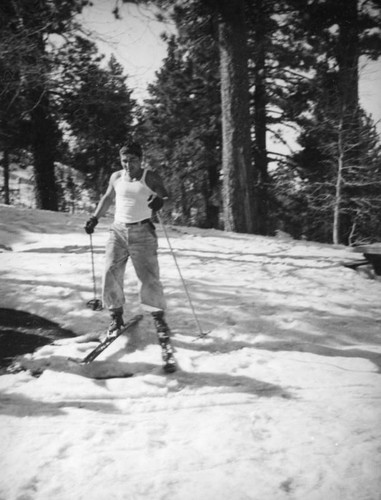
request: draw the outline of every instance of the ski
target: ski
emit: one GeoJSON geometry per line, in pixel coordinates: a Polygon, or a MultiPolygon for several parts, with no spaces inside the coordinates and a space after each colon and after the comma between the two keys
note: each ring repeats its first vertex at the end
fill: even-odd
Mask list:
{"type": "Polygon", "coordinates": [[[144,317],[141,315],[136,315],[128,320],[122,328],[116,333],[111,336],[108,336],[79,363],[86,364],[90,363],[96,359],[111,343],[115,341],[118,337],[140,321],[144,317]]]}

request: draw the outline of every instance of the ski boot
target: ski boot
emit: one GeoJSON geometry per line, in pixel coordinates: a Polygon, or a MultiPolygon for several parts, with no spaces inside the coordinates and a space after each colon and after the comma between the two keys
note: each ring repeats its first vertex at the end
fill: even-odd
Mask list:
{"type": "Polygon", "coordinates": [[[111,316],[111,321],[106,335],[106,339],[115,337],[117,336],[124,325],[123,316],[123,308],[116,308],[118,309],[114,309],[110,310],[111,316]]]}
{"type": "Polygon", "coordinates": [[[168,373],[172,373],[176,371],[176,361],[175,361],[173,348],[170,341],[170,330],[164,318],[164,311],[157,311],[152,314],[157,332],[159,344],[161,348],[162,352],[163,366],[164,371],[168,373]]]}

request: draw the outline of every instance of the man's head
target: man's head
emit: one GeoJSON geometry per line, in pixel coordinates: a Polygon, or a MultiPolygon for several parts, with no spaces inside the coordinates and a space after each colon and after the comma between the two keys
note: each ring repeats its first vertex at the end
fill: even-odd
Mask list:
{"type": "Polygon", "coordinates": [[[142,148],[140,144],[136,142],[129,142],[125,144],[124,144],[120,150],[120,153],[132,155],[138,157],[140,160],[142,157],[142,148]]]}
{"type": "Polygon", "coordinates": [[[141,174],[142,149],[139,143],[133,142],[129,142],[123,146],[120,150],[120,157],[122,166],[131,178],[140,178],[141,174]]]}

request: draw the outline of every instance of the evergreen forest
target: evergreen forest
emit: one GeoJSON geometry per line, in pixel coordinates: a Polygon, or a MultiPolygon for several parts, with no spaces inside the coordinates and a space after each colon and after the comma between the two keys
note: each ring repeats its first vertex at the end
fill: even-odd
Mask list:
{"type": "MultiPolygon", "coordinates": [[[[10,180],[14,169],[32,169],[31,187],[35,208],[56,211],[91,210],[106,188],[111,173],[120,168],[118,148],[131,137],[144,145],[144,162],[160,174],[169,190],[171,199],[162,212],[167,223],[271,236],[282,230],[295,238],[336,244],[355,245],[381,241],[381,141],[376,122],[360,105],[359,83],[363,61],[378,61],[381,55],[381,0],[137,0],[133,2],[154,6],[159,19],[169,19],[176,27],[176,34],[163,33],[167,54],[153,82],[149,84],[145,101],[138,104],[124,69],[113,55],[108,59],[100,53],[92,35],[79,24],[78,15],[86,5],[91,7],[90,0],[2,0],[0,7],[0,130],[1,204],[22,204],[19,192],[13,189],[10,180]],[[287,147],[292,136],[293,148],[287,147]]],[[[110,2],[110,9],[120,18],[119,3],[110,2]]]]}

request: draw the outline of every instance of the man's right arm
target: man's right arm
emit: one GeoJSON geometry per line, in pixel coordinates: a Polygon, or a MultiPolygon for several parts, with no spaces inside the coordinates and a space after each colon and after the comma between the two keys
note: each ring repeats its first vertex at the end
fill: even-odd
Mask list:
{"type": "Polygon", "coordinates": [[[116,172],[111,176],[108,187],[105,193],[100,200],[96,209],[93,216],[88,220],[85,226],[85,230],[88,234],[92,234],[94,231],[94,229],[98,223],[99,218],[105,215],[110,207],[114,201],[115,197],[115,192],[114,185],[115,181],[118,176],[118,172],[116,172]]]}
{"type": "Polygon", "coordinates": [[[110,178],[110,182],[106,192],[105,193],[100,200],[96,209],[94,213],[94,217],[98,219],[106,214],[108,210],[114,201],[115,195],[113,184],[112,185],[111,180],[110,178]]]}

